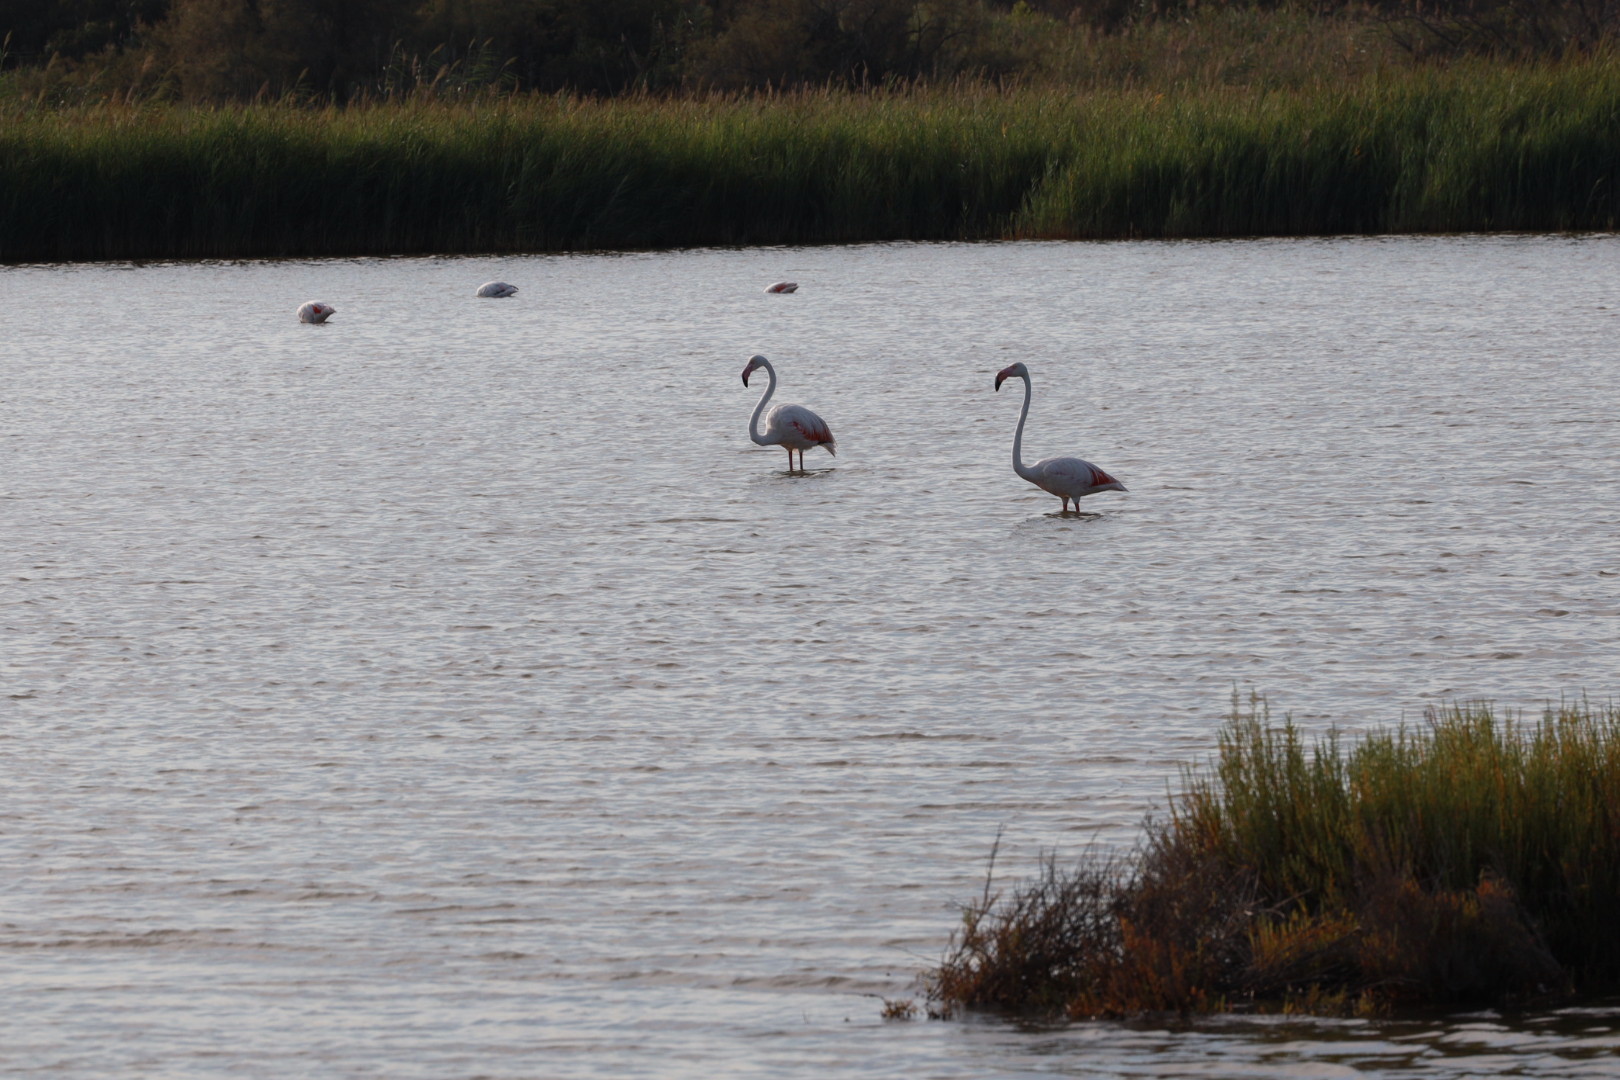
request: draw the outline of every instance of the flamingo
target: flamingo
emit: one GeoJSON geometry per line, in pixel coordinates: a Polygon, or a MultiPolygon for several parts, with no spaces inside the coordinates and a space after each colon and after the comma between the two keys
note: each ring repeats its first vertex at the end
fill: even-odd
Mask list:
{"type": "Polygon", "coordinates": [[[297,315],[301,322],[312,324],[322,324],[335,312],[335,308],[326,304],[314,301],[306,303],[299,307],[297,315]]]}
{"type": "Polygon", "coordinates": [[[780,294],[793,293],[798,289],[798,283],[789,281],[781,281],[768,286],[764,291],[768,293],[780,294]]]}
{"type": "Polygon", "coordinates": [[[1080,497],[1108,490],[1127,491],[1124,485],[1097,466],[1081,459],[1070,457],[1045,458],[1028,467],[1021,461],[1021,443],[1032,394],[1030,375],[1025,365],[1020,362],[1001,370],[995,377],[996,391],[1007,378],[1023,378],[1025,386],[1025,396],[1013,443],[1013,468],[1018,475],[1063,500],[1063,512],[1068,512],[1069,501],[1073,499],[1077,513],[1080,497]]]}
{"type": "Polygon", "coordinates": [[[789,472],[793,472],[793,451],[799,450],[799,467],[802,472],[804,449],[819,446],[836,456],[835,440],[827,424],[817,414],[798,404],[778,404],[765,417],[765,434],[758,433],[758,422],[776,388],[777,377],[773,367],[763,355],[754,355],[742,372],[742,382],[747,387],[750,374],[763,367],[769,377],[769,382],[754,411],[749,423],[749,433],[753,442],[760,445],[781,445],[787,449],[789,456],[789,472]]]}
{"type": "Polygon", "coordinates": [[[476,295],[482,298],[505,298],[513,296],[519,290],[515,286],[499,281],[491,281],[479,286],[476,295]]]}

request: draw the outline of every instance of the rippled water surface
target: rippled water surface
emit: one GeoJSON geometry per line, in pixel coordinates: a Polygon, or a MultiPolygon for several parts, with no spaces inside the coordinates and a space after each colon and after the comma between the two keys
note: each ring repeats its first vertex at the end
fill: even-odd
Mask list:
{"type": "Polygon", "coordinates": [[[1233,691],[1259,691],[1312,731],[1393,724],[1460,697],[1537,710],[1547,698],[1620,688],[1620,238],[1514,238],[901,246],[538,258],[0,269],[0,525],[5,532],[0,685],[0,1071],[38,1076],[795,1077],[1617,1075],[1620,1009],[1372,1024],[1225,1022],[1026,1029],[990,1021],[883,1023],[879,997],[905,997],[978,887],[998,828],[1003,869],[1027,871],[1039,850],[1128,842],[1185,763],[1208,755],[1233,691]],[[1017,360],[1035,379],[1025,456],[1081,454],[1128,484],[1069,515],[1009,468],[1021,388],[990,389],[994,371],[1017,360]],[[737,377],[756,350],[777,363],[783,398],[820,411],[839,440],[801,476],[744,433],[757,394],[737,377]],[[329,325],[299,325],[291,313],[309,298],[337,306],[329,325]],[[521,286],[513,300],[474,300],[474,287],[496,276],[521,286]]]}

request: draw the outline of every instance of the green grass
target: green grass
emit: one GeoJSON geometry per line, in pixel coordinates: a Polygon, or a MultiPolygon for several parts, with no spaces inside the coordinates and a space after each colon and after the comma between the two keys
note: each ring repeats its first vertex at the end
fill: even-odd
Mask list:
{"type": "Polygon", "coordinates": [[[1376,1012],[1400,1006],[1512,1001],[1620,989],[1620,943],[1612,929],[1620,900],[1620,708],[1581,703],[1552,707],[1536,724],[1498,716],[1485,704],[1431,712],[1424,726],[1377,733],[1348,744],[1332,736],[1308,746],[1291,724],[1273,725],[1261,709],[1233,713],[1211,767],[1188,771],[1169,820],[1152,828],[1144,846],[1129,859],[1085,859],[1069,869],[1048,861],[1039,879],[967,907],[962,927],[932,979],[932,996],[941,1010],[975,1006],[1082,1016],[1243,1008],[1376,1012]]]}
{"type": "Polygon", "coordinates": [[[457,105],[424,101],[337,109],[288,104],[210,108],[156,105],[46,109],[12,101],[0,108],[0,261],[510,252],[923,239],[1242,236],[1423,231],[1613,229],[1620,221],[1620,62],[1603,59],[1542,66],[1465,65],[1375,73],[1355,82],[1275,89],[1212,86],[1183,92],[937,89],[696,99],[520,97],[457,105]]]}
{"type": "Polygon", "coordinates": [[[1053,170],[1020,214],[1019,229],[1028,235],[1069,237],[1294,235],[1298,234],[1610,229],[1620,215],[1615,184],[1620,181],[1620,69],[1609,62],[1538,68],[1487,66],[1415,70],[1342,88],[1264,93],[1217,91],[1181,98],[1121,99],[1114,108],[1089,117],[1091,136],[1053,170]]]}
{"type": "Polygon", "coordinates": [[[627,99],[602,103],[550,98],[492,102],[481,108],[424,104],[329,111],[291,107],[98,109],[17,113],[0,124],[0,260],[23,260],[524,251],[955,237],[993,232],[1016,210],[1045,153],[1039,130],[1012,100],[988,96],[799,97],[694,103],[627,99]]]}

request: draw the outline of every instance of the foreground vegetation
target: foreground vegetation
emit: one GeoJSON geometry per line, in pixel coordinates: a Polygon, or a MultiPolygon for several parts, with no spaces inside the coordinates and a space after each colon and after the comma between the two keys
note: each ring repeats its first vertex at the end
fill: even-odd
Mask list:
{"type": "Polygon", "coordinates": [[[1598,58],[1506,67],[1479,62],[1409,69],[1349,84],[1297,88],[1213,87],[1174,95],[1125,89],[1078,94],[1057,87],[998,90],[978,84],[860,93],[825,89],[780,95],[590,100],[569,96],[497,98],[461,105],[433,100],[363,106],[96,106],[0,109],[0,261],[532,251],[904,239],[1236,236],[1419,231],[1613,229],[1620,221],[1620,61],[1598,58]]]}
{"type": "Polygon", "coordinates": [[[1611,992],[1620,986],[1620,940],[1612,931],[1620,890],[1620,708],[1564,703],[1532,725],[1497,716],[1484,704],[1431,712],[1424,727],[1374,734],[1347,747],[1332,736],[1308,748],[1291,724],[1273,725],[1262,709],[1232,716],[1212,768],[1189,772],[1168,821],[1154,828],[1132,858],[1091,857],[1068,869],[1050,860],[1037,880],[966,907],[964,922],[930,984],[937,1011],[974,1006],[1081,1017],[1254,1008],[1371,1013],[1402,1005],[1520,1001],[1575,992],[1611,992]]]}

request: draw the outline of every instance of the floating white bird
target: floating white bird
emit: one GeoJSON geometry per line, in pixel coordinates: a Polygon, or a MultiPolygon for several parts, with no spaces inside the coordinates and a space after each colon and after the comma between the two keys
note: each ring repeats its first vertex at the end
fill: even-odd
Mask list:
{"type": "Polygon", "coordinates": [[[492,281],[479,286],[476,296],[486,298],[504,298],[513,296],[519,290],[514,286],[500,281],[492,281]]]}
{"type": "Polygon", "coordinates": [[[995,379],[995,388],[998,392],[1003,381],[1011,377],[1023,378],[1025,385],[1025,396],[1013,443],[1013,468],[1018,475],[1046,491],[1063,499],[1063,512],[1067,512],[1070,499],[1074,501],[1077,512],[1080,497],[1108,490],[1126,491],[1124,485],[1098,467],[1081,459],[1070,457],[1046,458],[1026,467],[1021,461],[1021,443],[1032,394],[1029,372],[1023,363],[1016,363],[999,372],[995,379]]]}
{"type": "Polygon", "coordinates": [[[765,433],[758,432],[759,420],[776,388],[777,376],[770,362],[762,355],[754,355],[742,372],[742,382],[747,387],[750,374],[761,367],[767,371],[769,382],[754,411],[749,423],[749,433],[753,442],[760,445],[781,445],[787,449],[789,456],[789,471],[793,472],[793,451],[799,450],[799,469],[803,470],[803,451],[819,445],[835,456],[835,440],[827,424],[817,414],[798,404],[781,404],[771,409],[765,417],[765,433]]]}
{"type": "Polygon", "coordinates": [[[335,308],[327,304],[316,302],[307,302],[298,309],[297,314],[300,321],[304,323],[317,324],[323,323],[335,312],[335,308]]]}
{"type": "Polygon", "coordinates": [[[772,284],[764,290],[767,293],[794,293],[798,288],[798,283],[789,281],[783,281],[772,284]]]}

